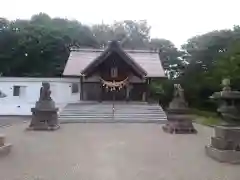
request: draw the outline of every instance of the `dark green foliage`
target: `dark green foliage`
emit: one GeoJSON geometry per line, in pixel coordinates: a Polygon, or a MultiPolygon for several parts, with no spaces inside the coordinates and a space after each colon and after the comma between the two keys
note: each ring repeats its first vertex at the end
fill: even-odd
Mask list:
{"type": "Polygon", "coordinates": [[[153,99],[158,100],[159,104],[164,108],[168,108],[167,107],[169,103],[172,99],[173,89],[173,82],[172,80],[164,79],[157,79],[159,80],[154,80],[151,82],[150,91],[150,98],[153,99]]]}
{"type": "Polygon", "coordinates": [[[134,21],[128,20],[114,23],[110,25],[104,24],[94,25],[90,27],[82,24],[78,21],[59,18],[51,18],[47,14],[41,13],[33,16],[30,20],[20,20],[10,21],[0,17],[0,75],[7,76],[43,76],[48,77],[57,76],[61,76],[70,52],[70,48],[79,47],[101,48],[106,46],[110,40],[119,40],[124,48],[137,49],[150,49],[159,51],[159,55],[166,73],[168,80],[154,80],[151,85],[151,98],[159,101],[165,108],[172,97],[173,83],[181,83],[185,91],[185,96],[191,106],[206,110],[212,110],[216,109],[216,104],[208,99],[213,92],[221,90],[221,79],[226,77],[231,78],[232,88],[240,90],[240,27],[235,25],[233,29],[215,31],[191,38],[183,45],[181,50],[177,49],[171,41],[164,39],[150,39],[150,28],[146,21],[134,21]]]}
{"type": "Polygon", "coordinates": [[[70,48],[79,47],[83,47],[100,48],[107,45],[110,40],[121,40],[124,47],[131,48],[147,48],[149,41],[149,32],[150,28],[146,21],[127,21],[117,22],[112,25],[106,25],[102,24],[91,27],[84,25],[77,21],[73,20],[72,21],[60,18],[53,18],[53,19],[46,14],[42,13],[32,16],[31,20],[23,20],[9,21],[3,18],[0,18],[0,75],[7,76],[44,76],[48,77],[57,76],[61,76],[70,52],[70,48]]]}
{"type": "Polygon", "coordinates": [[[133,49],[153,49],[161,51],[160,55],[167,73],[171,77],[178,72],[180,62],[179,60],[180,54],[176,47],[170,41],[163,39],[150,39],[150,28],[146,21],[134,21],[128,20],[117,22],[110,25],[104,24],[94,25],[91,27],[84,25],[77,21],[58,18],[50,18],[47,14],[41,13],[33,16],[30,20],[21,20],[9,21],[3,18],[0,18],[0,71],[1,75],[6,76],[61,76],[62,73],[70,52],[70,48],[81,47],[101,48],[106,47],[110,40],[119,40],[124,48],[133,49]]]}
{"type": "Polygon", "coordinates": [[[216,109],[216,102],[212,102],[209,98],[215,91],[220,91],[222,87],[221,86],[221,80],[224,78],[230,78],[233,89],[240,89],[239,83],[240,77],[240,32],[239,27],[234,27],[233,30],[223,30],[210,32],[202,35],[194,37],[188,40],[188,42],[182,46],[186,54],[183,59],[189,63],[185,68],[183,72],[177,79],[181,82],[185,89],[186,96],[189,101],[190,105],[199,108],[206,110],[212,110],[216,109]]]}

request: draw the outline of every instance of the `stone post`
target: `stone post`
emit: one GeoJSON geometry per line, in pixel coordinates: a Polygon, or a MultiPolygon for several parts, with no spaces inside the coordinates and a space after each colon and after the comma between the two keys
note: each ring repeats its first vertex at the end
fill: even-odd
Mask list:
{"type": "Polygon", "coordinates": [[[4,155],[8,154],[11,150],[12,145],[10,144],[6,144],[5,141],[5,136],[4,135],[0,135],[0,156],[3,155],[4,155]]]}

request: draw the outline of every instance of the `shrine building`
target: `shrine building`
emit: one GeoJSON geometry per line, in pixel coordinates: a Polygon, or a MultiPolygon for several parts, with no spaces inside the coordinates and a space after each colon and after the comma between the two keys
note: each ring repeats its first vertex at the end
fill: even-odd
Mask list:
{"type": "Polygon", "coordinates": [[[159,56],[158,52],[146,50],[124,50],[119,43],[113,40],[105,49],[76,49],[71,51],[69,58],[67,62],[63,73],[63,77],[42,78],[40,77],[0,77],[0,115],[31,115],[31,109],[35,104],[39,97],[39,91],[43,82],[49,82],[51,87],[51,95],[57,106],[60,110],[70,103],[78,103],[84,101],[94,101],[99,102],[116,100],[115,101],[149,101],[149,88],[152,80],[159,78],[165,78],[165,76],[159,56]]]}
{"type": "Polygon", "coordinates": [[[79,100],[104,101],[109,101],[113,100],[122,101],[147,101],[149,96],[149,86],[152,80],[158,78],[164,78],[165,76],[159,56],[158,52],[146,50],[124,50],[117,41],[111,41],[106,49],[78,49],[72,51],[66,65],[63,75],[66,77],[78,77],[80,85],[79,100]]]}

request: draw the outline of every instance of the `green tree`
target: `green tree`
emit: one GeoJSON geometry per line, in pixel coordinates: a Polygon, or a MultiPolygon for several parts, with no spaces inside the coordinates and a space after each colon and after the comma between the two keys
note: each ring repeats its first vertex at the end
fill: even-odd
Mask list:
{"type": "Polygon", "coordinates": [[[168,40],[164,39],[151,39],[150,43],[149,44],[150,49],[159,51],[159,54],[163,67],[164,68],[167,75],[170,79],[174,79],[180,75],[180,74],[183,70],[186,64],[182,58],[182,57],[184,53],[178,50],[172,42],[168,40]]]}
{"type": "Polygon", "coordinates": [[[179,78],[179,80],[183,85],[187,94],[191,104],[200,107],[207,107],[211,106],[209,101],[209,97],[215,90],[220,90],[220,84],[222,75],[223,77],[222,71],[220,65],[217,65],[222,57],[225,57],[230,45],[236,37],[235,32],[231,30],[221,30],[219,31],[214,31],[204,34],[200,36],[196,36],[188,40],[188,42],[182,46],[183,50],[187,53],[185,54],[184,59],[188,64],[185,69],[183,74],[179,78]]]}
{"type": "Polygon", "coordinates": [[[29,20],[22,20],[8,21],[2,18],[0,20],[0,74],[7,76],[60,76],[64,68],[66,62],[68,58],[71,47],[79,46],[96,47],[97,45],[95,38],[92,33],[91,29],[88,27],[83,25],[77,21],[71,21],[59,18],[51,19],[47,14],[41,13],[36,15],[35,15],[29,20]]]}
{"type": "Polygon", "coordinates": [[[150,27],[147,23],[146,21],[136,21],[127,20],[123,21],[119,21],[109,25],[107,24],[103,24],[95,25],[92,27],[92,31],[100,47],[104,47],[107,46],[108,42],[112,40],[116,40],[121,41],[121,43],[124,48],[133,49],[144,49],[148,48],[149,41],[150,37],[149,32],[150,34],[150,27]]]}

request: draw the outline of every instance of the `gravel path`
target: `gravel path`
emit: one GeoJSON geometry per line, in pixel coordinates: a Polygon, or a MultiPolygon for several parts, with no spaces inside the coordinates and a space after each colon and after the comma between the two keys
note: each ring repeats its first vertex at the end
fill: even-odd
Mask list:
{"type": "Polygon", "coordinates": [[[199,133],[196,135],[173,135],[164,133],[161,128],[161,125],[153,124],[68,124],[62,125],[58,131],[52,132],[33,132],[24,130],[28,124],[17,124],[10,127],[0,128],[0,133],[6,134],[8,142],[14,143],[12,151],[8,156],[0,157],[0,179],[3,180],[240,180],[240,166],[220,163],[214,161],[206,156],[204,150],[204,146],[209,143],[211,136],[213,132],[211,128],[195,125],[199,133]]]}
{"type": "Polygon", "coordinates": [[[17,124],[28,121],[29,122],[31,117],[29,116],[0,116],[0,127],[14,125],[12,124],[17,124]]]}

